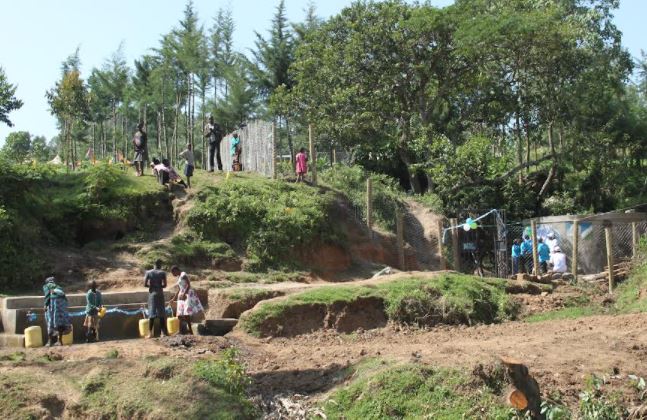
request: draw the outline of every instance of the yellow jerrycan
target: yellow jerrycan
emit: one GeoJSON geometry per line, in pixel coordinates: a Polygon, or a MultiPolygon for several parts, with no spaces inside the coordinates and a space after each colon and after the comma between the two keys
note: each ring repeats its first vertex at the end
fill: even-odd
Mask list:
{"type": "Polygon", "coordinates": [[[42,335],[42,331],[40,326],[32,326],[24,329],[25,347],[28,348],[33,348],[42,347],[43,345],[42,335]]]}
{"type": "Polygon", "coordinates": [[[106,309],[105,307],[101,307],[98,311],[98,316],[101,320],[106,314],[106,309]]]}
{"type": "Polygon", "coordinates": [[[144,318],[139,320],[139,334],[142,338],[149,334],[149,324],[150,322],[148,318],[144,318]]]}
{"type": "Polygon", "coordinates": [[[180,321],[178,317],[174,316],[173,317],[173,312],[171,317],[167,318],[167,330],[169,335],[174,335],[178,333],[180,329],[180,321]]]}
{"type": "Polygon", "coordinates": [[[73,343],[73,327],[74,326],[70,325],[70,331],[62,336],[62,344],[65,345],[72,345],[73,343]]]}

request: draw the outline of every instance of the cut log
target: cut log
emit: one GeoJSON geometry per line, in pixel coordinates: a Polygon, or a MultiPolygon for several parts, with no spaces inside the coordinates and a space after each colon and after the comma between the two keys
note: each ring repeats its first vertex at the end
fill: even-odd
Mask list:
{"type": "Polygon", "coordinates": [[[541,396],[539,386],[536,380],[529,374],[529,370],[521,361],[507,357],[501,357],[501,361],[506,369],[506,379],[514,388],[508,399],[511,405],[516,408],[513,403],[521,404],[525,398],[526,404],[526,408],[520,409],[528,411],[532,419],[543,420],[544,416],[541,412],[541,396]]]}

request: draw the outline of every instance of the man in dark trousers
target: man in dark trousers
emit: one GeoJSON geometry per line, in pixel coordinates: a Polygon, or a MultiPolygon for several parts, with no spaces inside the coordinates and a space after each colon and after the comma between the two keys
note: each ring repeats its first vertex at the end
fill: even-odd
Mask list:
{"type": "Polygon", "coordinates": [[[221,172],[223,168],[222,165],[220,149],[220,144],[222,137],[222,132],[221,128],[218,123],[214,122],[213,116],[209,116],[209,122],[205,128],[205,137],[207,137],[209,142],[209,172],[214,172],[214,156],[216,157],[218,168],[221,172]]]}
{"type": "Polygon", "coordinates": [[[155,318],[159,318],[162,335],[168,336],[166,325],[165,298],[164,293],[164,289],[167,285],[166,273],[161,268],[162,264],[162,260],[157,260],[154,265],[154,269],[150,270],[146,272],[144,286],[149,289],[148,306],[149,329],[149,333],[145,338],[153,338],[154,324],[155,318]]]}
{"type": "Polygon", "coordinates": [[[142,176],[144,172],[145,163],[147,159],[147,136],[144,130],[144,125],[142,121],[138,125],[132,141],[134,150],[134,157],[133,161],[136,169],[136,176],[142,176]]]}

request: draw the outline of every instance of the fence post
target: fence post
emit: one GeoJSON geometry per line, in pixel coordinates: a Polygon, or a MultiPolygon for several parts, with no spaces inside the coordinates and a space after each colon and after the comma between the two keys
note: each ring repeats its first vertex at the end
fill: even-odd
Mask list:
{"type": "Polygon", "coordinates": [[[637,254],[637,251],[639,239],[637,224],[636,222],[632,222],[632,257],[635,258],[637,254]]]}
{"type": "Polygon", "coordinates": [[[277,150],[276,146],[277,142],[276,140],[277,130],[276,122],[275,119],[272,123],[272,142],[273,164],[273,179],[277,179],[278,177],[278,169],[277,154],[277,150]]]}
{"type": "Polygon", "coordinates": [[[404,232],[403,215],[401,211],[397,209],[396,216],[396,232],[397,242],[398,258],[399,266],[402,271],[406,270],[405,260],[404,245],[404,232]]]}
{"type": "Polygon", "coordinates": [[[615,285],[614,278],[614,265],[612,237],[612,224],[607,221],[604,226],[605,232],[606,249],[607,255],[608,275],[609,289],[609,293],[612,293],[615,285]]]}
{"type": "MultiPolygon", "coordinates": [[[[573,236],[572,243],[573,241],[572,268],[572,272],[574,277],[574,281],[577,282],[578,278],[578,257],[579,235],[579,221],[574,221],[573,226],[573,236]]],[[[552,254],[552,249],[551,252],[552,254]]]]}
{"type": "Polygon", "coordinates": [[[366,221],[369,231],[371,231],[373,222],[372,213],[373,208],[372,207],[372,181],[369,177],[366,182],[366,221]]]}
{"type": "Polygon", "coordinates": [[[540,275],[538,256],[537,241],[537,224],[535,220],[532,220],[531,223],[532,246],[533,266],[533,271],[535,275],[540,275]]]}
{"type": "Polygon", "coordinates": [[[455,271],[460,271],[460,255],[459,246],[458,227],[457,229],[458,223],[458,218],[454,218],[449,221],[452,227],[452,243],[453,253],[454,267],[453,267],[455,271]]]}
{"type": "Polygon", "coordinates": [[[316,157],[316,153],[314,145],[313,126],[311,123],[308,127],[309,143],[311,167],[311,171],[312,181],[313,185],[317,185],[317,178],[316,157]]]}
{"type": "Polygon", "coordinates": [[[447,263],[444,255],[443,242],[444,225],[442,219],[438,219],[438,252],[440,259],[440,269],[442,270],[446,270],[447,268],[447,263]]]}
{"type": "Polygon", "coordinates": [[[337,162],[336,154],[336,150],[334,147],[332,153],[333,162],[332,162],[334,166],[337,162]]]}

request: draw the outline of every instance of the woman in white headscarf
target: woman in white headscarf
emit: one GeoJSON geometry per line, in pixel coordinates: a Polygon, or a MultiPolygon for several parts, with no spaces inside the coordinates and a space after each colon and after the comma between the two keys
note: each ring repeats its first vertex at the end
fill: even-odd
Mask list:
{"type": "Polygon", "coordinates": [[[174,276],[178,276],[177,284],[179,289],[175,296],[171,300],[171,302],[176,301],[177,303],[177,307],[176,314],[180,321],[180,325],[186,323],[189,333],[193,335],[191,320],[192,316],[204,311],[204,309],[195,290],[191,286],[188,275],[180,270],[176,265],[170,270],[174,276]]]}

